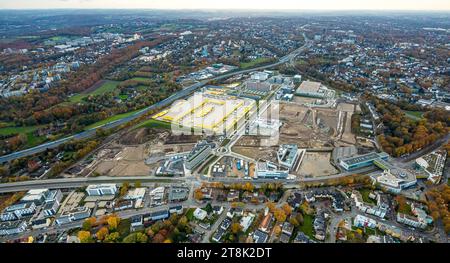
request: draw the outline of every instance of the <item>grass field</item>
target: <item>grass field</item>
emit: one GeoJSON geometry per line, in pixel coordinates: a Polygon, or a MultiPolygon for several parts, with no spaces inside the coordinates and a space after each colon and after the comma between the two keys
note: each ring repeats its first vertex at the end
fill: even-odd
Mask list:
{"type": "Polygon", "coordinates": [[[149,128],[170,129],[171,129],[171,123],[161,121],[153,119],[149,119],[137,125],[136,124],[136,128],[140,128],[144,127],[149,128]]]}
{"type": "Polygon", "coordinates": [[[122,239],[130,234],[131,219],[127,218],[128,219],[124,219],[120,220],[120,222],[117,228],[117,232],[119,232],[120,236],[122,239]]]}
{"type": "Polygon", "coordinates": [[[41,126],[26,126],[24,127],[8,127],[0,128],[0,135],[6,136],[16,134],[24,134],[27,138],[27,143],[20,148],[27,148],[35,146],[43,143],[48,139],[44,136],[40,136],[40,137],[35,135],[35,131],[41,126]]]}
{"type": "Polygon", "coordinates": [[[0,128],[0,135],[6,135],[4,136],[15,134],[23,134],[32,133],[40,127],[38,126],[25,126],[23,127],[10,127],[0,128]]]}
{"type": "Polygon", "coordinates": [[[91,95],[99,95],[107,93],[115,90],[119,82],[117,81],[106,81],[103,85],[93,91],[89,93],[83,94],[85,93],[77,94],[69,98],[69,101],[72,103],[77,103],[82,101],[82,99],[91,95]]]}
{"type": "Polygon", "coordinates": [[[152,80],[150,78],[142,77],[134,77],[129,80],[142,81],[147,81],[152,80]]]}
{"type": "Polygon", "coordinates": [[[25,148],[32,147],[39,145],[47,141],[47,138],[44,136],[37,136],[32,133],[27,133],[27,145],[26,143],[25,148]]]}
{"type": "Polygon", "coordinates": [[[419,111],[405,111],[403,112],[407,115],[406,116],[414,120],[419,120],[423,118],[423,112],[419,111]]]}
{"type": "Polygon", "coordinates": [[[408,215],[413,215],[411,206],[409,204],[405,204],[403,207],[399,207],[398,211],[397,212],[408,215]]]}
{"type": "Polygon", "coordinates": [[[303,217],[304,220],[303,225],[301,225],[298,230],[304,233],[309,237],[312,239],[315,239],[314,236],[313,224],[314,220],[314,216],[304,214],[303,217]]]}
{"type": "Polygon", "coordinates": [[[164,24],[162,25],[161,25],[159,29],[162,30],[167,30],[172,31],[177,29],[177,25],[175,24],[164,24]]]}
{"type": "Polygon", "coordinates": [[[122,100],[127,100],[129,96],[127,95],[119,95],[119,98],[122,100]]]}
{"type": "Polygon", "coordinates": [[[55,36],[48,39],[51,39],[49,40],[55,41],[59,41],[65,39],[61,36],[55,36]]]}
{"type": "Polygon", "coordinates": [[[185,215],[188,220],[191,221],[194,219],[193,212],[194,214],[195,208],[189,208],[186,213],[185,215]]]}
{"type": "Polygon", "coordinates": [[[136,110],[134,111],[133,111],[125,113],[115,115],[108,118],[92,124],[88,126],[85,127],[85,131],[86,130],[100,126],[107,123],[125,118],[130,116],[135,113],[139,111],[140,110],[136,110]]]}
{"type": "Polygon", "coordinates": [[[373,199],[369,198],[369,195],[371,191],[370,189],[363,188],[365,189],[360,189],[359,191],[361,194],[364,202],[366,203],[375,204],[375,201],[373,199]]]}
{"type": "Polygon", "coordinates": [[[253,60],[249,62],[242,63],[240,64],[240,68],[245,69],[249,68],[254,67],[257,65],[265,63],[270,61],[270,58],[259,58],[254,60],[253,60]]]}

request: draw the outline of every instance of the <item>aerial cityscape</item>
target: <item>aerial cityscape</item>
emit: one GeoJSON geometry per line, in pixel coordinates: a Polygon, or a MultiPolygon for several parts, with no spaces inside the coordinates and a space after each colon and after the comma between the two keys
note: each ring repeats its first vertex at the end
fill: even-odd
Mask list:
{"type": "Polygon", "coordinates": [[[450,231],[450,195],[448,154],[450,150],[450,8],[446,1],[430,1],[428,12],[412,5],[410,11],[400,11],[395,0],[390,11],[374,12],[375,4],[354,13],[344,0],[341,11],[295,11],[303,7],[281,0],[282,9],[270,11],[268,6],[211,10],[210,1],[195,1],[192,10],[178,1],[160,1],[154,6],[121,6],[98,6],[112,1],[42,1],[42,7],[36,6],[36,1],[18,0],[0,4],[0,243],[314,243],[448,243],[450,231]]]}

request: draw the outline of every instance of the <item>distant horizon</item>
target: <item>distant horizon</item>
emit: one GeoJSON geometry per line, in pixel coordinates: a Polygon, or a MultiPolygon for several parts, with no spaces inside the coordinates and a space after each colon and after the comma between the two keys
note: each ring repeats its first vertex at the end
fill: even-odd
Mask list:
{"type": "Polygon", "coordinates": [[[141,10],[142,11],[216,11],[239,12],[265,12],[269,11],[286,13],[303,12],[362,12],[360,11],[369,12],[403,12],[416,13],[425,12],[450,13],[450,9],[441,10],[435,9],[426,9],[422,10],[410,9],[232,9],[234,8],[226,9],[214,9],[210,8],[206,9],[198,8],[61,8],[57,7],[53,8],[1,8],[0,6],[0,11],[35,11],[68,10],[66,11],[75,10],[81,10],[92,11],[96,10],[100,11],[117,10],[137,11],[141,10]]]}
{"type": "Polygon", "coordinates": [[[128,9],[135,10],[139,9],[144,10],[206,10],[212,11],[223,10],[227,11],[234,10],[257,11],[286,11],[290,12],[307,11],[450,11],[450,1],[446,0],[363,0],[316,0],[313,2],[306,0],[280,0],[276,1],[250,0],[243,1],[239,0],[216,1],[208,0],[192,0],[188,1],[182,0],[94,0],[17,0],[13,1],[5,0],[0,0],[0,9],[9,10],[41,10],[64,9],[105,9],[117,10],[128,9]]]}

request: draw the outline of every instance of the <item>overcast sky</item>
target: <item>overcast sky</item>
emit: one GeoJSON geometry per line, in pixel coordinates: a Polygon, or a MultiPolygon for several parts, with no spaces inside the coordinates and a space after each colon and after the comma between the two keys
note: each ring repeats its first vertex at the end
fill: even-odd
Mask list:
{"type": "Polygon", "coordinates": [[[39,9],[62,8],[128,8],[133,9],[137,8],[158,9],[296,9],[333,10],[360,10],[364,9],[369,10],[450,10],[450,0],[0,0],[0,9],[39,9]]]}

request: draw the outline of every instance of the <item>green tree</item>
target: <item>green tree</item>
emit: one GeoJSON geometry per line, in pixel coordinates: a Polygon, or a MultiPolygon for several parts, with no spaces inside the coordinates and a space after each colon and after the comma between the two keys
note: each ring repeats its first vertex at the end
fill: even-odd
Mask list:
{"type": "Polygon", "coordinates": [[[139,180],[135,182],[134,185],[135,188],[141,188],[142,185],[141,180],[140,182],[139,180]]]}

